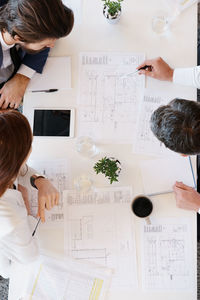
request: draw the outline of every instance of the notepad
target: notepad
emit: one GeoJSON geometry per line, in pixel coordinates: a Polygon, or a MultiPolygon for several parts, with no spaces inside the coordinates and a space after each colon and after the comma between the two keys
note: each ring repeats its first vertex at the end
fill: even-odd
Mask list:
{"type": "Polygon", "coordinates": [[[70,89],[71,87],[71,58],[69,57],[49,57],[44,67],[42,74],[36,73],[35,73],[28,86],[28,91],[42,91],[52,89],[70,89]]]}
{"type": "Polygon", "coordinates": [[[140,166],[143,186],[144,193],[148,195],[148,194],[152,194],[156,193],[160,194],[174,191],[172,188],[176,181],[181,181],[185,184],[189,186],[194,187],[194,182],[191,168],[189,158],[180,156],[175,156],[177,157],[160,159],[160,158],[152,160],[146,160],[141,162],[140,166]]]}

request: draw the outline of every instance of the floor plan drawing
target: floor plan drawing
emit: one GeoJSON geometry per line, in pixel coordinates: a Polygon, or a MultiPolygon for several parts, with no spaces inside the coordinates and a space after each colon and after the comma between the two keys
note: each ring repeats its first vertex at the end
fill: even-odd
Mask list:
{"type": "Polygon", "coordinates": [[[79,89],[78,130],[78,135],[84,135],[89,132],[89,135],[100,140],[116,140],[120,139],[125,142],[131,141],[131,132],[134,130],[136,122],[138,109],[138,103],[143,95],[144,85],[144,76],[139,76],[136,71],[136,67],[144,60],[144,55],[131,53],[127,54],[101,53],[103,54],[91,53],[83,53],[80,57],[80,85],[79,89]]]}
{"type": "Polygon", "coordinates": [[[163,219],[161,223],[157,222],[155,224],[142,226],[142,234],[143,238],[142,242],[143,256],[142,260],[143,270],[143,288],[155,290],[163,289],[169,290],[173,289],[180,290],[190,290],[191,288],[192,276],[194,276],[194,270],[192,270],[192,263],[190,259],[191,255],[190,226],[188,219],[179,222],[172,218],[167,220],[163,219]]]}
{"type": "Polygon", "coordinates": [[[137,273],[136,258],[135,239],[133,231],[133,215],[130,208],[131,194],[131,189],[125,188],[115,188],[99,189],[87,195],[77,197],[77,192],[73,191],[68,191],[64,192],[65,204],[65,248],[68,255],[76,259],[88,261],[111,268],[114,272],[112,287],[113,289],[124,288],[132,289],[137,287],[137,273]],[[124,275],[128,272],[130,275],[128,278],[124,275]],[[123,200],[120,194],[125,196],[123,200]],[[78,203],[76,200],[78,197],[78,203]],[[128,193],[129,197],[127,198],[128,193]]]}

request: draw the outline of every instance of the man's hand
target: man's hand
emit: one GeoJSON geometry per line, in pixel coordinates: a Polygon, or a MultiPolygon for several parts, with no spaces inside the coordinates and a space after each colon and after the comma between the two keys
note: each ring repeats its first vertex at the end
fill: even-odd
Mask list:
{"type": "Polygon", "coordinates": [[[40,217],[42,222],[45,222],[45,207],[48,211],[49,210],[59,203],[59,193],[57,190],[51,183],[48,179],[44,178],[37,178],[39,179],[35,179],[35,184],[38,190],[38,212],[37,216],[40,217]]]}
{"type": "Polygon", "coordinates": [[[21,102],[25,92],[28,84],[30,80],[31,79],[23,75],[17,73],[13,78],[6,82],[2,88],[0,90],[0,96],[1,94],[0,101],[0,106],[2,109],[6,109],[8,106],[15,109],[18,108],[18,107],[21,102]]]}
{"type": "Polygon", "coordinates": [[[173,187],[173,189],[175,193],[177,207],[188,210],[191,210],[198,211],[200,207],[200,194],[191,187],[190,187],[186,185],[181,182],[176,182],[173,187]]]}
{"type": "Polygon", "coordinates": [[[142,67],[147,66],[151,67],[144,70],[137,71],[139,75],[143,74],[147,76],[152,77],[156,79],[167,81],[172,81],[173,79],[173,74],[174,70],[160,57],[150,60],[145,60],[142,64],[137,67],[137,69],[140,69],[142,67]]]}

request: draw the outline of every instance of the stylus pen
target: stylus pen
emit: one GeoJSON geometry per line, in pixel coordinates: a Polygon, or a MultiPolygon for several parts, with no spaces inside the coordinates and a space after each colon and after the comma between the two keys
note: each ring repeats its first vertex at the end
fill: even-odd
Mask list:
{"type": "Polygon", "coordinates": [[[172,191],[168,190],[170,191],[159,192],[155,193],[157,192],[154,193],[148,194],[146,195],[150,197],[154,196],[167,194],[172,193],[174,192],[172,191]]]}
{"type": "Polygon", "coordinates": [[[152,67],[150,65],[146,65],[142,67],[133,72],[123,75],[122,77],[128,77],[128,76],[136,74],[138,71],[143,70],[149,69],[149,71],[152,71],[152,67]]]}
{"type": "Polygon", "coordinates": [[[42,92],[50,93],[58,91],[58,89],[50,89],[46,90],[34,90],[32,91],[33,93],[42,92]]]}
{"type": "Polygon", "coordinates": [[[195,189],[197,189],[197,186],[194,174],[194,172],[192,164],[191,158],[189,155],[188,159],[189,157],[189,161],[191,169],[193,180],[195,189]]]}
{"type": "Polygon", "coordinates": [[[39,219],[32,234],[32,237],[35,235],[37,228],[41,220],[41,218],[39,218],[39,219]]]}

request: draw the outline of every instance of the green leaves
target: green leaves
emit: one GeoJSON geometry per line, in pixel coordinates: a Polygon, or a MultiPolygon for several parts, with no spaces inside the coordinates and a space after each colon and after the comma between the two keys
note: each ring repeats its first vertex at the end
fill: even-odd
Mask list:
{"type": "Polygon", "coordinates": [[[115,16],[119,10],[120,12],[121,10],[121,2],[124,0],[118,0],[114,1],[108,0],[101,0],[105,3],[103,4],[108,7],[108,12],[111,16],[115,16]]]}
{"type": "Polygon", "coordinates": [[[120,173],[121,169],[119,166],[120,162],[117,160],[113,160],[109,158],[105,157],[104,157],[95,164],[94,167],[95,172],[98,174],[100,173],[105,174],[105,177],[108,177],[109,181],[110,179],[110,183],[111,185],[114,181],[118,181],[119,171],[120,173]]]}

